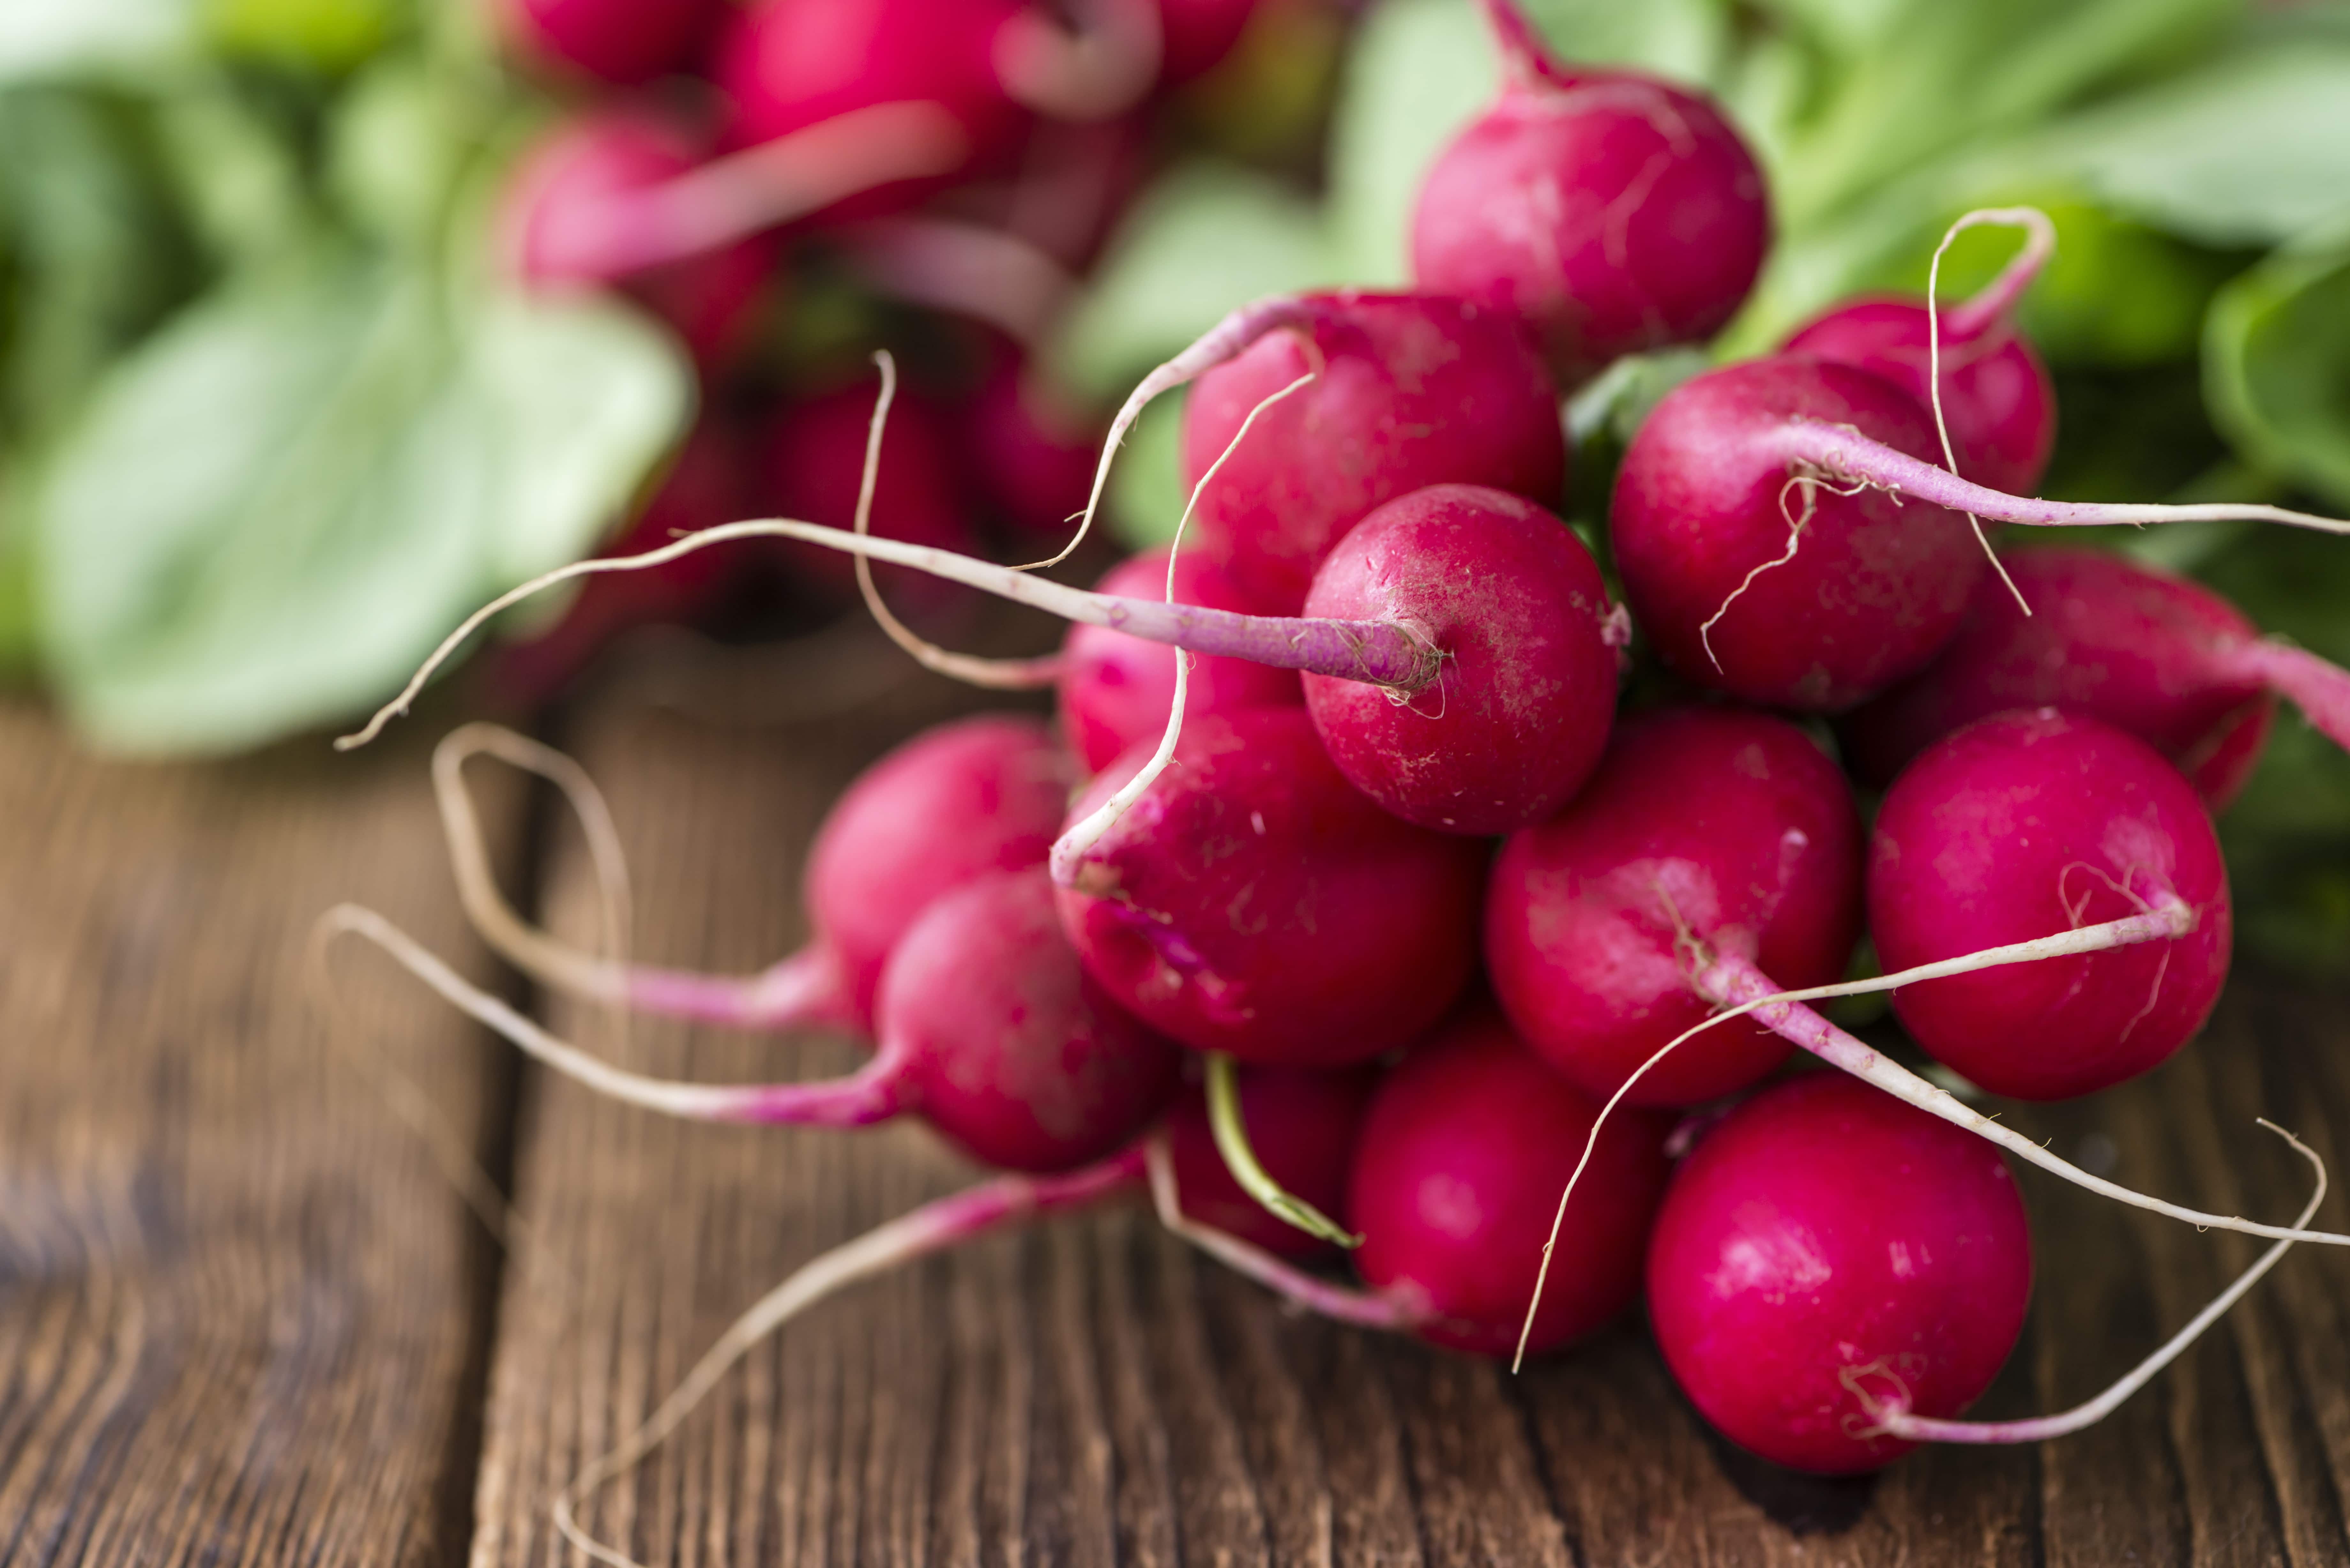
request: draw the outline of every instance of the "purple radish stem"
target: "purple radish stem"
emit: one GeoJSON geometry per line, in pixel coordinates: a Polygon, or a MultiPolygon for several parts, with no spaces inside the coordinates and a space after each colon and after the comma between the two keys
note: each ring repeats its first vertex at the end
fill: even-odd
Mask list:
{"type": "Polygon", "coordinates": [[[901,300],[991,324],[1027,351],[1036,349],[1076,288],[1077,281],[1062,264],[1035,244],[1011,231],[949,218],[926,216],[880,218],[843,229],[834,236],[865,280],[901,300]]]}
{"type": "Polygon", "coordinates": [[[1766,1026],[1825,1061],[1920,1110],[1981,1137],[2020,1158],[2089,1191],[2200,1228],[2226,1230],[2278,1240],[2350,1246],[2350,1236],[2306,1230],[2307,1214],[2293,1227],[2280,1227],[2188,1209],[2130,1189],[2082,1170],[1877,1052],[1801,1003],[1888,991],[1921,981],[2005,965],[2178,938],[2192,929],[2196,917],[2184,902],[2167,894],[2147,913],[1980,951],[1866,980],[1789,991],[1779,990],[1750,962],[1731,954],[1706,955],[1691,979],[1696,991],[1723,1009],[1666,1044],[1638,1067],[1604,1106],[1560,1203],[1561,1217],[1596,1142],[1599,1128],[1640,1076],[1687,1040],[1731,1019],[1754,1012],[1766,1026]]]}
{"type": "Polygon", "coordinates": [[[1031,5],[1009,17],[995,38],[993,63],[1003,88],[1014,101],[1056,120],[1094,121],[1111,119],[1134,106],[1147,94],[1158,78],[1164,50],[1158,0],[1083,0],[1074,7],[1077,27],[1066,26],[1049,6],[1031,5]]]}
{"type": "Polygon", "coordinates": [[[601,1562],[634,1568],[629,1559],[595,1541],[578,1523],[576,1511],[594,1490],[626,1472],[662,1442],[750,1349],[806,1310],[850,1284],[1026,1220],[1088,1208],[1139,1185],[1144,1175],[1144,1151],[1132,1147],[1088,1168],[1055,1176],[1005,1175],[929,1203],[816,1257],[795,1272],[730,1325],[653,1414],[614,1449],[589,1463],[561,1490],[552,1507],[553,1521],[570,1545],[601,1562]]]}
{"type": "Polygon", "coordinates": [[[337,750],[352,750],[373,740],[392,719],[404,715],[432,674],[487,621],[546,587],[601,573],[643,569],[716,544],[763,536],[792,539],[919,570],[1063,617],[1201,652],[1380,685],[1409,696],[1434,682],[1442,655],[1414,628],[1388,621],[1347,621],[1249,615],[1087,592],[939,548],[858,535],[796,520],[777,518],[738,522],[706,529],[637,556],[590,558],[544,575],[502,595],[468,618],[433,651],[405,688],[360,730],[335,741],[337,750]]]}
{"type": "MultiPolygon", "coordinates": [[[[2097,1396],[2064,1412],[2036,1417],[1998,1421],[1975,1421],[1915,1416],[1907,1409],[1907,1391],[1897,1375],[1880,1365],[1846,1368],[1839,1376],[1877,1423],[1858,1437],[1890,1436],[1902,1440],[1987,1445],[2036,1442],[2077,1432],[2104,1418],[2178,1356],[2269,1272],[2294,1244],[2290,1239],[2278,1241],[2158,1350],[2097,1396]],[[1891,1395],[1879,1394],[1870,1384],[1875,1379],[1891,1386],[1891,1395]]],[[[2293,1134],[2262,1117],[2258,1124],[2277,1135],[2312,1165],[2314,1188],[2295,1225],[2306,1226],[2328,1192],[2328,1173],[2322,1158],[2293,1134]]]]}
{"type": "MultiPolygon", "coordinates": [[[[1939,267],[1949,248],[1963,230],[1986,223],[2019,226],[2026,230],[2026,245],[1978,296],[1954,312],[1950,336],[1960,342],[1996,320],[2031,282],[2055,247],[2054,223],[2039,209],[2028,207],[1978,209],[1961,215],[1946,232],[1930,259],[1926,304],[1929,403],[1946,467],[1954,476],[1960,470],[1944,410],[1940,370],[1941,322],[1936,307],[1939,267]]],[[[1969,512],[1969,521],[1979,544],[2026,616],[2033,613],[1983,532],[1981,518],[1969,512]]]]}
{"type": "Polygon", "coordinates": [[[2272,638],[2246,641],[2214,655],[2218,670],[2256,681],[2293,701],[2314,727],[2345,749],[2350,749],[2350,670],[2277,639],[2272,638]]]}
{"type": "Polygon", "coordinates": [[[1253,1243],[1188,1220],[1180,1208],[1172,1158],[1163,1134],[1150,1137],[1145,1148],[1153,1201],[1164,1227],[1245,1276],[1316,1314],[1362,1327],[1409,1334],[1421,1320],[1419,1314],[1399,1299],[1349,1287],[1303,1270],[1253,1243]]]}
{"type": "MultiPolygon", "coordinates": [[[[1068,826],[1050,848],[1048,866],[1056,887],[1076,887],[1079,865],[1132,805],[1172,763],[1188,703],[1190,659],[1179,653],[1176,659],[1169,717],[1158,749],[1136,775],[1083,819],[1068,826]]],[[[1310,370],[1259,402],[1243,421],[1222,453],[1194,484],[1170,545],[1166,587],[1167,603],[1171,608],[1176,590],[1176,558],[1182,536],[1204,488],[1237,449],[1256,419],[1270,407],[1308,384],[1315,373],[1310,370]]]]}
{"type": "Polygon", "coordinates": [[[1758,435],[1758,452],[1784,462],[1796,482],[1856,483],[1985,518],[2034,526],[2092,526],[2229,520],[2271,522],[2334,534],[2350,534],[2350,522],[2268,505],[2229,503],[2178,504],[2061,502],[2013,496],[1978,485],[1841,426],[1796,418],[1758,435]]]}

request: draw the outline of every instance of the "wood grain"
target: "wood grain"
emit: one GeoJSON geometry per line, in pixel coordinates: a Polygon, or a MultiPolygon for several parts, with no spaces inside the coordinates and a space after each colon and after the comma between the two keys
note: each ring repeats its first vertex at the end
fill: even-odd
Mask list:
{"type": "MultiPolygon", "coordinates": [[[[461,1543],[494,1265],[488,1246],[423,1145],[336,1041],[372,1049],[427,1086],[455,1138],[491,1157],[505,1120],[492,1059],[470,1028],[383,965],[340,955],[339,1008],[317,1010],[304,958],[312,921],[337,899],[365,898],[472,968],[439,856],[421,753],[412,737],[366,758],[335,760],[321,742],[227,766],[104,765],[77,757],[47,718],[14,702],[0,708],[0,1562],[14,1563],[421,1563],[447,1561],[461,1543]]],[[[523,797],[511,789],[484,804],[511,845],[523,797]]]]}
{"type": "MultiPolygon", "coordinates": [[[[2305,1249],[2157,1386],[2101,1428],[2035,1449],[1926,1451],[1872,1480],[1812,1481],[1749,1460],[1704,1432],[1632,1322],[1524,1375],[1305,1320],[1118,1210],[982,1242],[829,1302],[752,1356],[660,1453],[588,1511],[597,1532],[650,1563],[1887,1564],[2350,1563],[2344,1504],[2350,1420],[2350,1255],[2305,1249]]],[[[519,1191],[577,1281],[568,1293],[511,1281],[503,1305],[478,1501],[477,1565],[567,1563],[545,1515],[552,1492],[650,1408],[733,1315],[795,1265],[971,1174],[915,1128],[858,1135],[681,1126],[532,1078],[517,1147],[519,1191]]],[[[675,721],[604,711],[585,722],[578,753],[609,790],[638,871],[639,950],[661,961],[748,969],[799,940],[795,876],[804,840],[841,781],[896,732],[880,722],[732,740],[675,721]]],[[[2265,1111],[2334,1157],[2350,1116],[2350,1033],[2340,997],[2240,981],[2204,1042],[2144,1083],[2082,1106],[2009,1108],[2012,1122],[2088,1158],[2114,1150],[2124,1179],[2198,1203],[2282,1217],[2302,1201],[2303,1168],[2251,1123],[2265,1111]]],[[[2237,1237],[2205,1236],[2030,1179],[2042,1276],[2027,1339],[1981,1410],[1998,1416],[2063,1407],[2134,1363],[2253,1254],[2237,1237]]],[[[640,1025],[627,1046],[638,1062],[711,1080],[812,1076],[856,1060],[846,1048],[640,1025]]],[[[546,898],[558,923],[582,937],[593,929],[593,893],[576,854],[555,859],[546,898]]],[[[557,1006],[567,1030],[605,1025],[557,1006]]]]}

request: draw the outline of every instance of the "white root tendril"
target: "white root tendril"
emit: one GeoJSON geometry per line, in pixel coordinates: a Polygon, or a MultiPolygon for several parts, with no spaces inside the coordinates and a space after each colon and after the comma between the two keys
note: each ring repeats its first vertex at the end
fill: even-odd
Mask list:
{"type": "MultiPolygon", "coordinates": [[[[1594,1122],[1560,1200],[1527,1313],[1513,1370],[1521,1364],[1569,1201],[1592,1158],[1601,1128],[1636,1084],[1680,1044],[1734,1018],[1769,1009],[1792,1013],[1800,1003],[1892,991],[1905,985],[2016,963],[2104,950],[2144,941],[2172,940],[2195,929],[2196,913],[2174,896],[2163,895],[2150,912],[1918,966],[1887,975],[1809,988],[1736,996],[1738,970],[1752,975],[1752,966],[1728,961],[1693,962],[1692,987],[1721,1009],[1658,1049],[1611,1096],[1594,1122]]],[[[1987,1139],[2024,1161],[2098,1195],[2201,1229],[2223,1230],[2277,1240],[2350,1246],[2350,1235],[2270,1225],[2169,1203],[2093,1175],[1966,1105],[1963,1101],[1814,1016],[1824,1041],[1792,1034],[1788,1036],[1837,1067],[1916,1107],[1987,1139]]]]}
{"type": "MultiPolygon", "coordinates": [[[[1158,749],[1137,774],[1087,817],[1066,830],[1052,846],[1048,859],[1052,877],[1057,887],[1077,887],[1080,863],[1172,762],[1186,710],[1191,653],[1178,648],[1170,715],[1158,749]]],[[[1314,380],[1317,372],[1310,369],[1253,407],[1223,451],[1195,483],[1170,543],[1166,595],[1168,604],[1176,602],[1175,567],[1183,533],[1205,487],[1238,449],[1260,414],[1314,380]]]]}
{"type": "MultiPolygon", "coordinates": [[[[1955,476],[1958,467],[1945,416],[1940,382],[1940,319],[1937,306],[1939,271],[1944,256],[1960,232],[1978,225],[1995,224],[2022,227],[2028,233],[2025,246],[1984,292],[1984,300],[1995,307],[1979,320],[1970,310],[1964,317],[1967,336],[1980,330],[2032,279],[2055,246],[2054,228],[2045,212],[2031,207],[1971,210],[1950,226],[1930,259],[1927,297],[1929,401],[1947,469],[1955,476]]],[[[2027,618],[2033,613],[1985,535],[1981,518],[1970,512],[1967,515],[1980,546],[2027,618]]]]}
{"type": "MultiPolygon", "coordinates": [[[[886,635],[926,669],[982,689],[1013,691],[1049,687],[1057,678],[1062,665],[1057,654],[1031,659],[1000,659],[956,653],[929,642],[903,623],[885,604],[875,583],[870,557],[861,554],[853,556],[856,578],[863,602],[886,635]]],[[[872,355],[881,381],[869,423],[852,531],[858,537],[870,537],[870,517],[886,423],[898,385],[894,357],[885,348],[872,355]]]]}
{"type": "MultiPolygon", "coordinates": [[[[2075,1433],[2103,1419],[2181,1355],[2282,1260],[2296,1242],[2289,1238],[2277,1241],[2167,1342],[2096,1397],[2065,1411],[2034,1418],[1991,1422],[1919,1417],[1908,1412],[1905,1397],[1891,1401],[1874,1398],[1860,1384],[1877,1366],[1846,1367],[1838,1377],[1870,1413],[1876,1424],[1854,1430],[1855,1437],[1889,1436],[1904,1440],[1981,1444],[2010,1444],[2039,1441],[2075,1433]]],[[[2294,1224],[2304,1228],[2315,1215],[2328,1190],[2328,1173],[2322,1158],[2293,1133],[2264,1117],[2257,1124],[2280,1137],[2312,1166],[2314,1188],[2294,1224]]]]}
{"type": "MultiPolygon", "coordinates": [[[[1781,556],[1752,566],[1711,616],[1700,625],[1701,646],[1718,673],[1722,667],[1711,644],[1711,632],[1761,576],[1794,561],[1799,550],[1804,530],[1816,514],[1817,491],[1825,486],[1834,494],[1850,496],[1868,487],[1863,483],[1856,483],[1848,489],[1826,483],[1823,475],[1802,472],[1790,477],[1782,486],[1778,499],[1779,510],[1790,531],[1787,545],[1781,556]],[[1803,501],[1800,515],[1789,511],[1789,493],[1800,490],[1803,501]]],[[[1628,615],[1626,636],[1628,641],[1628,615]]]]}

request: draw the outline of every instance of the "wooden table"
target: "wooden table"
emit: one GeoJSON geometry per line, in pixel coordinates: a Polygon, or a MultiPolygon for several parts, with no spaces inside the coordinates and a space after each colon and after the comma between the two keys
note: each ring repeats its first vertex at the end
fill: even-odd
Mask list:
{"type": "MultiPolygon", "coordinates": [[[[318,912],[345,898],[373,904],[477,977],[497,973],[456,912],[426,783],[430,713],[374,753],[338,759],[316,742],[222,766],[92,763],[24,705],[0,711],[0,1563],[573,1563],[546,1520],[550,1494],[654,1404],[728,1321],[800,1261],[970,1177],[917,1130],[847,1135],[677,1125],[550,1081],[355,944],[336,951],[332,1005],[317,1005],[305,948],[318,912]],[[523,1240],[503,1251],[469,1210],[424,1124],[510,1187],[523,1240]]],[[[1636,1321],[1525,1376],[1296,1317],[1121,1210],[987,1241],[833,1300],[752,1355],[649,1465],[598,1496],[593,1527],[655,1563],[2334,1563],[2350,1562],[2350,1255],[2304,1250],[2148,1392],[2092,1432],[2031,1450],[1925,1452],[1872,1481],[1815,1482],[1775,1472],[1711,1440],[1668,1382],[1636,1321]]],[[[926,689],[844,722],[733,734],[608,704],[560,735],[608,790],[635,870],[641,957],[747,970],[797,941],[796,865],[813,823],[844,779],[941,701],[926,689]]],[[[2221,1210],[2289,1215],[2303,1177],[2251,1119],[2275,1116],[2350,1175],[2350,1065],[2343,997],[2241,976],[2205,1038],[2149,1080],[2080,1107],[2013,1107],[2011,1120],[2135,1184],[2221,1210]]],[[[2030,1179],[2043,1271],[2031,1328],[1985,1412],[2056,1408],[2096,1388],[2192,1313],[2252,1251],[2030,1179]]],[[[619,1042],[606,1021],[557,1003],[550,1022],[646,1069],[726,1080],[837,1071],[848,1051],[643,1023],[619,1042]]],[[[596,895],[574,834],[545,798],[515,786],[483,792],[510,881],[561,929],[591,932],[596,895]]]]}

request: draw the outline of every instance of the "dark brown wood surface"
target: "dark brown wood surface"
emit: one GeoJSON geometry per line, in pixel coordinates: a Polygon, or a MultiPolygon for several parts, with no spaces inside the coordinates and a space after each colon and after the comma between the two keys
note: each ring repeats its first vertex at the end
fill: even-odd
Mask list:
{"type": "MultiPolygon", "coordinates": [[[[511,1174],[534,1246],[503,1258],[486,1244],[431,1157],[306,1009],[299,953],[309,919],[338,897],[366,898],[482,972],[452,912],[417,742],[387,756],[151,771],[70,761],[47,723],[19,712],[0,722],[0,1563],[460,1562],[575,1563],[546,1520],[552,1493],[651,1407],[733,1317],[796,1264],[973,1174],[912,1127],[857,1135],[676,1125],[525,1070],[517,1094],[478,1034],[373,961],[345,952],[336,1027],[359,1030],[417,1077],[482,1159],[511,1174]]],[[[2350,1563],[2350,1255],[2304,1249],[2189,1356],[2102,1428],[2033,1449],[1922,1452],[1870,1481],[1805,1481],[1744,1459],[1707,1437],[1632,1323],[1525,1376],[1297,1317],[1120,1208],[990,1240],[854,1289],[753,1353],[650,1462],[598,1494],[588,1522],[647,1563],[2350,1563]]],[[[639,956],[716,968],[754,969],[799,940],[798,857],[819,813],[855,768],[903,733],[919,702],[827,724],[733,733],[616,707],[587,714],[563,736],[609,792],[635,871],[639,956]]],[[[2251,1124],[2263,1112],[2292,1126],[2338,1168],[2350,1145],[2350,1021],[2342,994],[2241,976],[2206,1038],[2147,1081],[2080,1106],[2011,1108],[2011,1122],[2134,1183],[2208,1206],[2282,1217],[2302,1201],[2303,1168],[2251,1124]]],[[[1983,1413],[2055,1409],[2094,1391],[2197,1309],[2253,1248],[2110,1207],[2031,1177],[2042,1273],[2028,1335],[1983,1413]]],[[[611,1019],[556,1002],[550,1023],[640,1067],[718,1081],[812,1076],[854,1064],[849,1048],[611,1019]]],[[[538,902],[575,938],[594,932],[597,895],[582,855],[540,801],[538,902]]]]}

